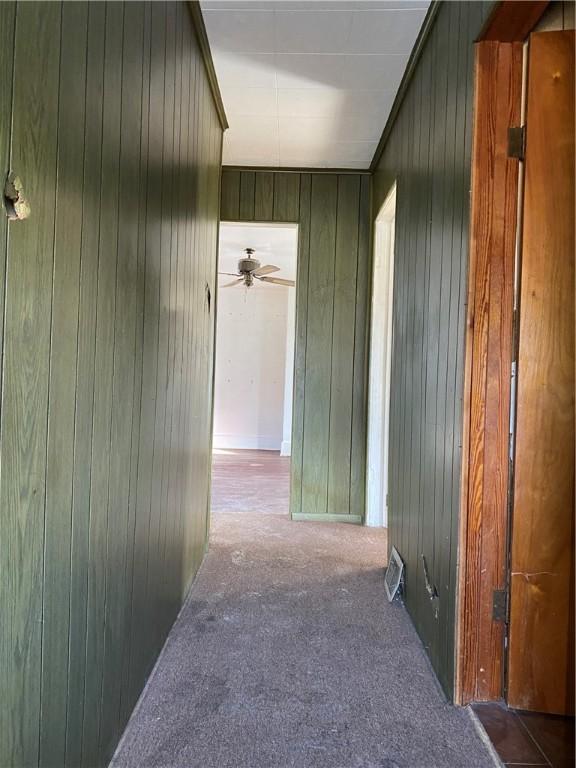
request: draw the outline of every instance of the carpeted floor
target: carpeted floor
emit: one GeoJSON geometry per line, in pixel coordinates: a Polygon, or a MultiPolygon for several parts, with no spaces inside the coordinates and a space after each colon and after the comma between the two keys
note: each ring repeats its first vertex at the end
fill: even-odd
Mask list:
{"type": "Polygon", "coordinates": [[[401,605],[386,603],[383,585],[386,545],[385,531],[353,526],[291,522],[287,516],[288,460],[257,452],[235,452],[216,455],[213,481],[214,507],[210,550],[113,761],[116,768],[488,768],[498,765],[469,711],[449,706],[439,689],[412,624],[401,605]]]}

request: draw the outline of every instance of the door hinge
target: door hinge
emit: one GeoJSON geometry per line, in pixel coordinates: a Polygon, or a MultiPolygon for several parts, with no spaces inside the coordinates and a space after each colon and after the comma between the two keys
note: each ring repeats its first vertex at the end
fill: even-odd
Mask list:
{"type": "Polygon", "coordinates": [[[492,617],[493,621],[503,622],[507,622],[507,600],[508,594],[506,589],[493,590],[492,613],[492,617]]]}
{"type": "Polygon", "coordinates": [[[525,139],[526,133],[525,126],[520,126],[516,127],[512,127],[508,128],[508,157],[517,159],[523,161],[525,157],[525,139]]]}

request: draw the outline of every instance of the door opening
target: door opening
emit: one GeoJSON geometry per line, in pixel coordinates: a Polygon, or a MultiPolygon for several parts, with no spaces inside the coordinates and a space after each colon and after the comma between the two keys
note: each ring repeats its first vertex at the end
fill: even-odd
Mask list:
{"type": "Polygon", "coordinates": [[[396,203],[396,184],[394,184],[381,209],[375,223],[374,254],[373,265],[369,371],[367,468],[366,525],[386,527],[388,520],[387,497],[388,481],[389,429],[389,413],[392,346],[392,325],[395,217],[396,203]]]}
{"type": "Polygon", "coordinates": [[[283,481],[290,473],[295,326],[296,274],[298,225],[222,222],[220,229],[216,333],[213,442],[214,464],[232,462],[243,482],[234,484],[237,492],[236,506],[243,504],[259,485],[264,465],[282,474],[277,504],[289,513],[289,483],[283,481]]]}

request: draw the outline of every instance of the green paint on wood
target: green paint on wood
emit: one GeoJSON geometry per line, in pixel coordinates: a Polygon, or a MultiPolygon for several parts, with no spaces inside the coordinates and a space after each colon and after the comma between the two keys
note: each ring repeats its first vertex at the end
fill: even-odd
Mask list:
{"type": "Polygon", "coordinates": [[[291,443],[291,467],[290,504],[293,517],[302,510],[303,445],[304,429],[304,408],[306,384],[306,350],[308,311],[308,287],[310,264],[310,228],[311,206],[311,174],[302,174],[300,178],[299,203],[298,252],[297,262],[294,367],[293,396],[293,409],[291,443]]]}
{"type": "Polygon", "coordinates": [[[223,170],[222,175],[221,215],[223,220],[236,221],[240,219],[240,171],[223,170]]]}
{"type": "MultiPolygon", "coordinates": [[[[255,174],[255,200],[254,221],[273,221],[274,186],[274,179],[275,175],[271,172],[259,172],[255,174]]],[[[227,185],[227,177],[223,177],[222,191],[224,195],[227,185]]],[[[223,219],[226,218],[223,210],[222,215],[223,219]]],[[[298,216],[302,216],[302,211],[300,211],[298,216]]]]}
{"type": "Polygon", "coordinates": [[[203,556],[206,540],[210,447],[210,413],[214,323],[204,288],[214,291],[222,131],[185,3],[0,3],[0,156],[3,178],[11,167],[21,176],[33,212],[26,222],[0,220],[0,295],[6,302],[1,338],[4,357],[1,418],[0,537],[0,613],[12,620],[0,623],[0,687],[11,706],[0,708],[0,764],[8,766],[106,766],[203,556]],[[13,70],[27,73],[12,95],[13,70]]]}
{"type": "Polygon", "coordinates": [[[473,44],[490,7],[479,3],[442,3],[405,95],[373,179],[373,215],[378,212],[394,179],[398,181],[397,193],[391,405],[389,515],[390,545],[396,545],[406,562],[406,603],[444,688],[450,696],[454,686],[455,601],[461,449],[460,444],[463,377],[464,301],[466,297],[471,118],[473,98],[473,44]],[[426,590],[421,555],[425,556],[430,578],[438,591],[437,614],[426,590]]]}
{"type": "Polygon", "coordinates": [[[58,118],[53,106],[58,100],[59,59],[54,54],[54,41],[60,37],[60,7],[55,4],[22,3],[17,6],[14,55],[14,70],[28,73],[13,93],[13,114],[10,158],[4,157],[3,180],[10,166],[21,177],[31,208],[31,217],[24,222],[12,221],[8,227],[5,282],[4,371],[1,414],[1,439],[2,469],[0,489],[1,540],[0,549],[1,594],[0,615],[10,618],[1,622],[0,639],[3,698],[5,702],[0,739],[0,766],[38,765],[39,757],[42,671],[41,667],[44,555],[48,392],[50,365],[50,325],[52,290],[58,118]]]}
{"type": "Polygon", "coordinates": [[[49,385],[48,433],[46,480],[42,669],[40,763],[47,765],[65,765],[65,758],[70,605],[71,545],[71,517],[73,485],[75,400],[79,306],[79,279],[80,269],[84,143],[84,120],[86,77],[86,42],[88,9],[86,5],[71,3],[62,7],[62,37],[72,42],[62,51],[58,119],[58,157],[56,197],[50,377],[49,385]]]}
{"type": "Polygon", "coordinates": [[[306,386],[304,410],[303,478],[302,483],[302,510],[312,515],[328,513],[328,458],[330,419],[330,393],[332,385],[332,329],[334,310],[334,284],[338,177],[332,175],[312,176],[312,186],[310,240],[310,263],[308,283],[308,311],[306,361],[306,386]]]}

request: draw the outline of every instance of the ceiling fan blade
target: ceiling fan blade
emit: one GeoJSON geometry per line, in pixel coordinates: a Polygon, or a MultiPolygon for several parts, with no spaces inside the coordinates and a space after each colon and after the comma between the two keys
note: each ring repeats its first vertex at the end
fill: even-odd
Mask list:
{"type": "Polygon", "coordinates": [[[224,288],[231,287],[238,285],[244,282],[244,278],[237,278],[237,279],[231,282],[229,282],[220,286],[220,288],[224,288]]]}
{"type": "Polygon", "coordinates": [[[267,277],[257,277],[263,282],[264,282],[293,287],[295,285],[295,281],[281,278],[267,277]]]}
{"type": "Polygon", "coordinates": [[[241,276],[237,274],[239,273],[218,272],[219,275],[223,275],[235,277],[239,277],[241,276]]]}
{"type": "Polygon", "coordinates": [[[272,265],[264,265],[253,271],[253,275],[257,276],[261,276],[269,274],[275,272],[279,271],[279,267],[272,265]]]}

